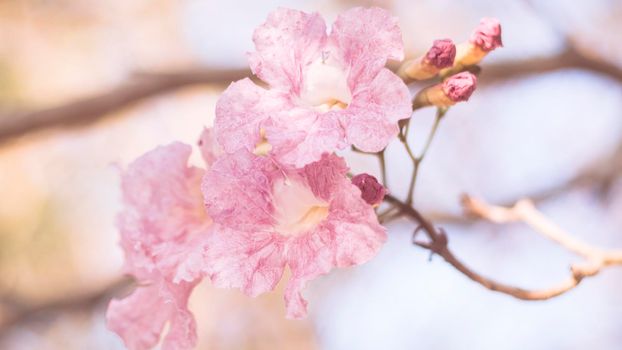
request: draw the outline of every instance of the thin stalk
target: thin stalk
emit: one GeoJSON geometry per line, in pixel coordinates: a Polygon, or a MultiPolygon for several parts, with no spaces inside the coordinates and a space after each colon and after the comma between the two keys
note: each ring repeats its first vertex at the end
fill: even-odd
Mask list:
{"type": "Polygon", "coordinates": [[[447,111],[445,108],[438,108],[437,111],[434,122],[429,133],[423,148],[419,156],[415,156],[408,142],[407,136],[408,136],[407,132],[399,138],[404,146],[407,153],[413,164],[413,171],[411,177],[406,204],[411,205],[413,201],[416,182],[419,172],[420,165],[425,157],[437,132],[440,122],[447,111]]]}
{"type": "Polygon", "coordinates": [[[384,187],[386,188],[388,187],[387,182],[386,162],[385,157],[385,152],[386,148],[377,153],[377,155],[379,162],[381,174],[381,180],[384,187]]]}

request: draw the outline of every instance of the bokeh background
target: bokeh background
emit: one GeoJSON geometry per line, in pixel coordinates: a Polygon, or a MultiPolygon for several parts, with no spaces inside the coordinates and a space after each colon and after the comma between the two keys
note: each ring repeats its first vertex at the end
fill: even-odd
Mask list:
{"type": "MultiPolygon", "coordinates": [[[[479,88],[470,101],[453,108],[444,121],[421,171],[415,205],[448,231],[453,251],[475,269],[502,281],[536,289],[553,285],[565,278],[575,257],[521,225],[497,226],[462,218],[459,202],[460,193],[471,193],[494,203],[507,203],[524,196],[535,197],[540,208],[560,225],[588,242],[604,247],[622,247],[622,38],[622,1],[612,0],[575,1],[457,0],[411,1],[301,0],[5,0],[0,2],[0,349],[123,349],[120,339],[104,327],[104,310],[110,297],[128,292],[120,272],[122,256],[113,219],[120,206],[118,169],[154,146],[177,140],[194,143],[203,127],[211,124],[218,95],[230,81],[246,75],[246,52],[252,49],[251,33],[277,5],[321,12],[330,23],[341,10],[360,5],[381,5],[399,16],[409,57],[423,53],[433,39],[446,37],[463,42],[482,16],[494,16],[502,20],[504,48],[493,52],[484,63],[479,88]]],[[[336,272],[313,282],[306,293],[310,302],[310,317],[302,322],[285,320],[280,290],[252,300],[235,291],[218,290],[205,283],[195,290],[190,306],[198,318],[200,349],[622,349],[622,269],[608,269],[564,296],[545,302],[524,302],[483,289],[437,258],[430,261],[427,252],[410,245],[411,223],[400,219],[390,224],[389,241],[375,260],[361,267],[336,272]]],[[[409,165],[398,144],[391,144],[388,151],[391,190],[398,196],[406,191],[409,165]]],[[[420,145],[431,123],[433,110],[414,114],[411,140],[420,145]]],[[[378,172],[375,158],[345,153],[355,171],[378,172]]]]}

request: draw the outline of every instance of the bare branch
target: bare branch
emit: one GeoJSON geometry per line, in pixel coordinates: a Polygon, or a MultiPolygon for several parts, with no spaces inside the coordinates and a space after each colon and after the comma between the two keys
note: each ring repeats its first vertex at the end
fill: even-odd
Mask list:
{"type": "MultiPolygon", "coordinates": [[[[585,263],[571,266],[571,275],[569,279],[553,287],[541,290],[530,290],[498,282],[490,278],[484,276],[476,272],[467,266],[450,251],[448,245],[448,238],[444,231],[437,229],[432,222],[425,218],[424,216],[411,206],[388,194],[384,199],[391,204],[399,207],[404,214],[419,224],[421,229],[416,231],[421,231],[425,232],[430,242],[425,242],[415,241],[414,243],[419,246],[429,250],[440,256],[448,263],[470,279],[490,290],[506,294],[519,299],[533,301],[550,299],[565,293],[571,290],[579,284],[584,278],[597,274],[604,265],[604,261],[589,261],[585,263]]],[[[610,264],[622,264],[619,260],[612,260],[610,264]]],[[[617,259],[617,251],[614,256],[617,259]]]]}
{"type": "Polygon", "coordinates": [[[547,57],[526,59],[521,61],[515,61],[503,63],[487,64],[480,74],[481,83],[495,83],[499,81],[518,78],[522,78],[526,76],[552,72],[567,69],[576,69],[588,71],[608,77],[622,83],[622,68],[594,57],[590,57],[570,46],[558,55],[547,57]]]}
{"type": "Polygon", "coordinates": [[[476,199],[469,196],[464,196],[462,202],[465,209],[469,214],[478,216],[482,218],[498,224],[517,222],[522,222],[528,225],[536,232],[552,241],[602,267],[617,264],[622,264],[622,250],[618,251],[606,251],[592,246],[572,236],[537,210],[532,201],[525,199],[518,201],[515,205],[510,208],[499,206],[492,206],[479,199],[476,199]]]}
{"type": "MultiPolygon", "coordinates": [[[[590,187],[595,189],[600,195],[606,195],[609,191],[614,181],[622,175],[622,141],[615,151],[609,155],[587,167],[585,169],[569,179],[556,185],[543,190],[537,191],[523,195],[524,198],[530,198],[531,201],[536,204],[544,202],[556,197],[571,190],[590,187]]],[[[440,212],[426,213],[427,217],[432,220],[446,223],[461,224],[468,224],[478,220],[483,220],[478,216],[465,217],[466,216],[440,212]]],[[[501,204],[506,207],[511,206],[519,200],[515,199],[501,204]]]]}
{"type": "Polygon", "coordinates": [[[101,289],[84,294],[78,295],[67,296],[37,305],[30,306],[26,303],[22,301],[17,301],[8,297],[4,297],[0,303],[7,312],[0,320],[0,339],[12,328],[17,325],[40,320],[49,317],[53,317],[62,312],[71,311],[88,310],[108,301],[113,296],[121,291],[126,289],[134,283],[129,278],[121,278],[112,282],[101,289]]]}
{"type": "MultiPolygon", "coordinates": [[[[90,124],[138,101],[182,87],[201,84],[228,84],[232,81],[250,76],[251,72],[246,69],[223,70],[203,69],[194,69],[170,73],[163,73],[143,74],[111,91],[56,107],[32,112],[23,112],[0,116],[0,143],[29,132],[54,127],[64,127],[90,124]]],[[[612,64],[589,57],[572,48],[552,57],[519,60],[505,63],[487,64],[486,69],[481,72],[480,83],[483,84],[565,69],[581,69],[610,77],[622,83],[622,69],[612,64]]]]}
{"type": "Polygon", "coordinates": [[[200,69],[171,73],[149,74],[139,74],[128,82],[108,92],[83,99],[56,107],[30,112],[22,112],[0,116],[0,142],[31,132],[53,127],[67,127],[91,124],[121,109],[141,100],[176,89],[192,85],[209,84],[227,84],[232,81],[246,77],[250,75],[250,70],[220,70],[200,69]]]}

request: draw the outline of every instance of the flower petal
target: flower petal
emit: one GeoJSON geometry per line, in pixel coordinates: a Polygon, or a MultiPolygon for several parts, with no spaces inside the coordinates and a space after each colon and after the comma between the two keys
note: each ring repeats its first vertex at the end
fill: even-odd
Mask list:
{"type": "Polygon", "coordinates": [[[339,113],[331,112],[320,114],[310,109],[293,107],[288,113],[281,113],[278,118],[273,118],[265,125],[266,135],[273,148],[272,155],[281,163],[299,168],[319,160],[324,153],[330,153],[345,147],[345,135],[339,120],[339,113]]]}
{"type": "Polygon", "coordinates": [[[356,91],[353,101],[344,117],[343,123],[346,129],[347,141],[366,152],[377,152],[385,148],[392,138],[398,134],[398,120],[409,118],[412,112],[409,90],[401,79],[384,67],[365,88],[356,91]]]}
{"type": "Polygon", "coordinates": [[[386,64],[387,59],[402,60],[404,56],[401,30],[399,26],[398,19],[382,8],[365,8],[357,7],[340,14],[332,27],[332,31],[330,35],[330,40],[337,49],[342,61],[351,68],[349,82],[351,87],[361,82],[371,80],[386,64]]]}
{"type": "Polygon", "coordinates": [[[280,8],[270,14],[265,22],[254,31],[253,39],[257,51],[249,54],[249,62],[253,73],[272,87],[287,91],[300,92],[301,68],[319,55],[326,39],[326,24],[320,15],[316,13],[311,14],[291,9],[280,8]]]}
{"type": "Polygon", "coordinates": [[[210,216],[214,221],[242,231],[255,230],[272,225],[273,219],[271,215],[272,207],[268,199],[272,188],[272,181],[270,174],[278,170],[269,158],[256,156],[246,151],[242,150],[235,153],[224,156],[218,159],[206,173],[202,183],[202,187],[205,203],[210,216]]]}
{"type": "Polygon", "coordinates": [[[332,211],[328,219],[333,235],[332,237],[335,243],[335,255],[336,267],[347,267],[364,263],[368,261],[375,256],[386,240],[386,229],[379,224],[377,217],[372,207],[363,200],[360,195],[360,191],[353,185],[339,187],[339,193],[334,195],[334,199],[331,203],[332,211]]]}
{"type": "Polygon", "coordinates": [[[260,294],[274,289],[283,273],[285,263],[282,257],[283,243],[281,237],[274,234],[258,232],[246,232],[228,229],[224,227],[218,227],[209,244],[208,255],[209,266],[207,272],[216,287],[229,288],[239,288],[246,294],[254,297],[260,294]]]}
{"type": "Polygon", "coordinates": [[[159,341],[166,322],[170,322],[170,327],[163,343],[162,349],[193,349],[196,343],[196,329],[194,317],[187,308],[188,297],[195,285],[186,283],[177,285],[162,283],[157,283],[146,287],[139,287],[129,296],[120,300],[116,299],[111,301],[107,313],[107,327],[119,335],[123,340],[128,349],[133,350],[152,349],[159,341]]]}
{"type": "Polygon", "coordinates": [[[260,124],[266,117],[266,101],[263,99],[267,91],[253,83],[248,77],[231,84],[223,93],[217,103],[216,108],[214,124],[214,133],[218,142],[225,152],[231,153],[241,149],[253,150],[260,139],[260,124]]]}
{"type": "MultiPolygon", "coordinates": [[[[205,231],[211,222],[203,206],[200,184],[204,170],[186,165],[192,150],[190,146],[180,143],[175,143],[159,147],[135,160],[122,175],[121,184],[123,192],[124,209],[118,216],[117,221],[121,236],[121,244],[126,256],[126,270],[140,278],[144,272],[159,268],[160,260],[183,248],[184,243],[205,231]]],[[[169,262],[162,265],[171,267],[171,271],[160,271],[165,274],[174,273],[176,263],[169,262]]]]}

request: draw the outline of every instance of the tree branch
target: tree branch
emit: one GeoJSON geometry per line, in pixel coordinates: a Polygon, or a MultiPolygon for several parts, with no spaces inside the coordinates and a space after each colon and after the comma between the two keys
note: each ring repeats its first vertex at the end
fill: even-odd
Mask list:
{"type": "MultiPolygon", "coordinates": [[[[0,116],[0,143],[29,132],[55,127],[67,127],[90,124],[134,103],[150,97],[183,87],[202,84],[215,84],[226,85],[233,81],[251,76],[251,72],[246,69],[223,70],[203,69],[190,69],[190,70],[168,73],[142,74],[111,91],[56,107],[30,112],[22,112],[0,116]]],[[[572,47],[557,55],[543,58],[533,58],[503,63],[487,64],[486,69],[481,72],[480,83],[484,84],[565,69],[580,69],[607,76],[622,83],[622,69],[612,64],[581,54],[572,47]]]]}
{"type": "MultiPolygon", "coordinates": [[[[523,195],[524,198],[529,198],[532,202],[536,204],[544,202],[556,197],[573,189],[588,187],[593,187],[601,195],[606,195],[615,181],[622,173],[622,139],[615,151],[600,160],[595,162],[584,170],[567,180],[549,188],[523,195]]],[[[427,218],[445,223],[462,224],[468,224],[478,220],[483,220],[478,216],[466,217],[466,216],[440,212],[426,213],[427,218]]],[[[511,206],[519,200],[514,200],[506,201],[501,205],[506,207],[511,206]]]]}
{"type": "Polygon", "coordinates": [[[566,49],[557,55],[548,57],[534,58],[519,61],[491,64],[486,64],[486,69],[481,70],[480,77],[482,83],[495,83],[504,80],[519,78],[537,74],[548,73],[560,70],[569,69],[577,69],[587,71],[608,77],[622,83],[622,68],[616,65],[585,54],[580,52],[570,44],[566,49]]]}
{"type": "Polygon", "coordinates": [[[21,112],[0,116],[0,143],[9,139],[31,132],[54,127],[68,127],[91,124],[111,114],[136,102],[176,89],[193,85],[208,84],[227,84],[232,81],[250,76],[250,70],[222,70],[200,69],[171,73],[149,74],[138,74],[128,82],[110,91],[63,105],[32,112],[21,112]]]}
{"type": "Polygon", "coordinates": [[[618,264],[622,264],[622,251],[607,251],[593,247],[587,243],[575,238],[549,219],[536,209],[532,201],[525,199],[519,200],[515,205],[510,208],[499,206],[492,206],[479,199],[468,196],[463,196],[462,203],[468,214],[478,216],[486,220],[499,224],[518,222],[522,222],[528,225],[536,232],[580,256],[597,264],[601,267],[618,264]]]}
{"type": "Polygon", "coordinates": [[[12,328],[17,325],[35,321],[54,316],[61,312],[69,311],[88,310],[107,301],[121,291],[126,289],[133,284],[133,280],[126,278],[121,278],[112,282],[101,289],[80,295],[67,296],[32,306],[28,306],[28,303],[10,298],[5,296],[0,302],[3,311],[3,315],[0,319],[0,339],[12,328]]]}
{"type": "MultiPolygon", "coordinates": [[[[419,225],[413,236],[413,243],[430,251],[440,256],[453,267],[470,279],[490,290],[506,294],[519,299],[533,301],[550,299],[565,293],[574,288],[586,277],[597,275],[603,267],[615,264],[619,266],[622,262],[619,258],[619,252],[610,252],[604,253],[600,251],[596,253],[590,251],[590,258],[587,262],[571,265],[571,276],[560,284],[547,289],[537,290],[529,290],[495,281],[476,272],[467,266],[451,252],[448,246],[448,237],[442,229],[437,229],[434,224],[415,209],[391,195],[386,195],[385,200],[401,209],[402,213],[418,223],[419,225]],[[425,232],[429,242],[416,241],[416,234],[419,230],[425,232]],[[591,259],[605,257],[605,260],[591,259]]],[[[542,217],[534,216],[534,209],[530,211],[523,211],[520,217],[527,215],[532,223],[539,229],[550,229],[551,222],[545,221],[546,225],[542,226],[542,217]]],[[[489,214],[496,219],[500,219],[499,211],[495,210],[495,214],[489,214]]],[[[555,232],[559,235],[553,237],[560,238],[559,232],[555,232]]],[[[514,218],[516,213],[508,216],[514,218]]]]}

